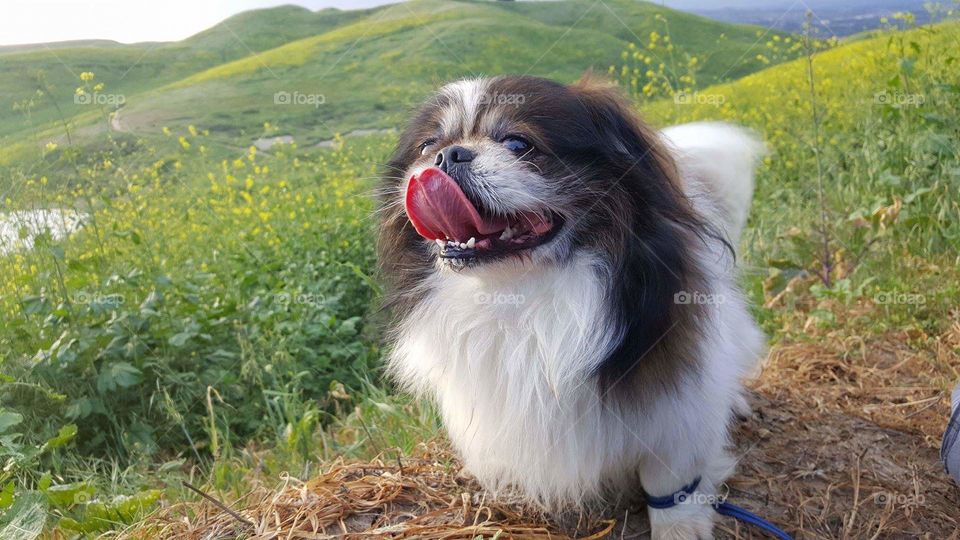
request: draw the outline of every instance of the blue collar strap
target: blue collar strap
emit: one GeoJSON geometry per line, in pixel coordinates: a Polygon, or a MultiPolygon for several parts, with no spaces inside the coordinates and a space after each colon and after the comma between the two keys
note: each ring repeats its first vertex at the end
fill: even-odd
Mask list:
{"type": "Polygon", "coordinates": [[[667,509],[680,504],[687,502],[689,496],[695,492],[700,482],[701,478],[697,477],[689,484],[685,486],[678,491],[670,495],[662,497],[655,497],[645,493],[646,502],[648,507],[656,509],[667,509]]]}
{"type": "MultiPolygon", "coordinates": [[[[752,513],[738,506],[725,502],[713,503],[714,508],[719,514],[730,517],[759,528],[778,540],[794,540],[790,535],[775,525],[752,513]]],[[[667,509],[686,502],[695,491],[699,485],[701,478],[697,477],[689,484],[669,496],[657,497],[644,493],[648,507],[656,509],[667,509]]]]}

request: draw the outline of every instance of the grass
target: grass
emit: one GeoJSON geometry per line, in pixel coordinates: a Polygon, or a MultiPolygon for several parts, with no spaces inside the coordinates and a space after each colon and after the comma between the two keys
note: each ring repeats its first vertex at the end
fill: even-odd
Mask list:
{"type": "MultiPolygon", "coordinates": [[[[814,65],[815,101],[806,89],[807,67],[803,60],[781,65],[733,83],[706,88],[687,103],[657,102],[644,110],[658,124],[714,119],[731,120],[753,127],[770,143],[770,151],[760,172],[751,229],[744,242],[744,260],[754,270],[750,288],[757,304],[768,305],[784,288],[806,280],[811,292],[824,302],[907,294],[922,296],[924,301],[885,303],[887,314],[874,324],[879,332],[910,323],[931,334],[943,330],[943,315],[949,311],[958,292],[955,268],[960,230],[958,160],[956,138],[956,99],[959,80],[949,67],[957,60],[950,46],[960,32],[955,22],[869,39],[817,54],[814,65]],[[824,167],[826,230],[822,230],[816,171],[818,155],[824,167]],[[826,234],[829,245],[828,272],[824,275],[820,247],[826,234]],[[822,137],[817,141],[810,126],[814,100],[822,137]],[[829,291],[815,283],[831,282],[829,291]]],[[[768,321],[768,331],[777,333],[795,313],[787,308],[768,321]]]]}
{"type": "MultiPolygon", "coordinates": [[[[382,139],[353,147],[304,156],[292,148],[262,157],[252,150],[232,160],[208,160],[202,132],[170,136],[156,152],[156,160],[138,168],[100,160],[75,165],[86,175],[67,193],[41,180],[25,187],[38,206],[74,205],[89,216],[87,228],[66,243],[39,236],[35,249],[0,258],[4,280],[0,294],[5,323],[0,341],[6,383],[2,391],[3,414],[8,415],[3,456],[8,465],[0,484],[40,487],[44,474],[56,474],[56,485],[113,494],[113,485],[88,485],[87,476],[101,478],[100,466],[78,466],[79,456],[110,456],[103,467],[126,469],[172,457],[203,461],[225,457],[226,449],[250,439],[287,441],[297,429],[308,432],[336,408],[328,390],[341,382],[356,388],[376,365],[377,343],[367,324],[376,288],[368,276],[373,268],[371,202],[365,195],[390,141],[382,139]],[[62,460],[58,449],[69,441],[72,451],[62,460]],[[169,454],[174,448],[187,449],[186,454],[169,454]],[[67,439],[55,445],[48,443],[59,436],[67,439]]],[[[47,502],[82,524],[86,511],[71,515],[76,500],[47,502]]]]}
{"type": "MultiPolygon", "coordinates": [[[[185,480],[216,498],[255,513],[284,472],[299,496],[317,484],[300,484],[329,469],[332,459],[367,460],[380,478],[357,473],[355,467],[338,468],[360,491],[351,504],[378,508],[395,498],[377,498],[368,489],[400,489],[388,475],[397,455],[415,455],[419,443],[439,438],[439,424],[432,410],[386,389],[379,377],[378,285],[371,279],[375,227],[369,195],[396,133],[336,140],[333,150],[281,144],[265,154],[250,148],[246,139],[286,133],[300,111],[274,107],[229,114],[205,102],[195,126],[174,122],[163,131],[166,114],[191,97],[214,96],[225,109],[272,96],[268,73],[246,67],[208,73],[193,83],[145,89],[142,104],[128,103],[120,117],[158,127],[136,135],[89,126],[111,122],[108,109],[69,122],[78,140],[43,145],[57,126],[36,124],[46,175],[31,167],[28,153],[11,157],[3,209],[72,208],[89,216],[87,226],[66,239],[40,235],[34,249],[0,255],[0,538],[10,525],[71,537],[124,528],[161,503],[197,501],[185,480]]],[[[755,386],[763,414],[741,428],[749,445],[744,476],[734,481],[747,492],[772,483],[776,519],[814,537],[869,536],[908,509],[946,531],[951,523],[938,501],[921,509],[898,507],[886,514],[847,503],[853,499],[848,472],[856,467],[872,491],[900,492],[909,471],[887,473],[876,454],[857,460],[855,427],[872,437],[892,436],[902,448],[896,459],[913,460],[928,476],[929,496],[950,492],[932,470],[946,393],[959,374],[960,155],[956,23],[885,33],[824,50],[812,45],[809,59],[786,60],[804,52],[769,36],[759,43],[757,66],[788,61],[732,82],[707,86],[730,66],[701,50],[678,45],[697,34],[698,18],[653,18],[633,47],[616,34],[600,36],[594,25],[617,28],[609,10],[590,13],[540,60],[585,2],[557,2],[539,11],[523,3],[466,3],[468,21],[438,17],[434,35],[410,27],[432,4],[399,5],[333,21],[327,33],[292,41],[263,55],[289,62],[286,82],[303,80],[365,31],[375,35],[335,70],[343,101],[329,101],[323,121],[334,125],[390,125],[402,116],[399,105],[440,79],[481,68],[491,72],[535,62],[538,70],[566,80],[578,76],[579,62],[597,62],[586,42],[614,49],[600,69],[611,67],[640,108],[657,125],[717,118],[753,127],[771,149],[760,171],[752,218],[743,242],[744,283],[775,346],[766,372],[755,386]],[[815,461],[820,438],[792,429],[816,424],[843,464],[824,473],[838,495],[822,499],[830,490],[806,476],[804,459],[815,461]],[[646,57],[676,55],[650,77],[635,69],[646,57]],[[348,89],[369,86],[371,65],[379,66],[384,96],[348,89]],[[458,65],[453,53],[476,52],[477,65],[458,65]],[[762,430],[780,430],[772,443],[762,430]],[[650,31],[662,36],[649,49],[650,31]]],[[[214,505],[176,505],[142,526],[194,524],[193,531],[233,525],[214,505]]],[[[440,445],[416,463],[426,476],[457,466],[440,445]]],[[[652,7],[611,2],[614,12],[646,22],[652,7]]],[[[423,486],[457,497],[455,474],[423,486]]],[[[99,74],[68,85],[92,91],[101,80],[109,93],[114,82],[99,74]]],[[[912,535],[912,515],[887,532],[912,535]]],[[[321,136],[324,128],[301,119],[302,130],[321,136]]],[[[445,514],[462,530],[466,510],[445,514]]]]}

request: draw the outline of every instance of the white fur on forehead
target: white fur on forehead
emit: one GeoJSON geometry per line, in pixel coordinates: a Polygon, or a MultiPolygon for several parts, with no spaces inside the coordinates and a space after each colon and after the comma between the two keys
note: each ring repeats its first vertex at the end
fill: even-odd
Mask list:
{"type": "Polygon", "coordinates": [[[471,79],[465,79],[448,84],[441,89],[440,93],[449,99],[449,104],[441,116],[441,125],[444,133],[448,134],[463,133],[468,133],[473,129],[479,107],[482,103],[489,87],[489,79],[475,78],[471,79]]]}

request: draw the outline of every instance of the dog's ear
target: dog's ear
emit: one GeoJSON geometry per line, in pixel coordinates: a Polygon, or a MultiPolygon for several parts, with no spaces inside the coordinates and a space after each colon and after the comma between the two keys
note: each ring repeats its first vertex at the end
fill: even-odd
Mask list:
{"type": "Polygon", "coordinates": [[[569,87],[586,110],[604,156],[604,168],[610,176],[605,212],[611,214],[605,228],[614,232],[607,247],[613,264],[609,271],[608,301],[616,329],[622,337],[597,370],[601,385],[607,392],[642,364],[644,376],[662,382],[677,380],[674,371],[695,363],[675,346],[685,342],[681,334],[697,326],[690,319],[697,318],[698,306],[681,305],[683,294],[697,291],[698,267],[694,259],[695,243],[706,228],[683,192],[675,165],[655,131],[647,127],[615,86],[589,75],[569,87]]]}
{"type": "Polygon", "coordinates": [[[568,87],[586,110],[596,134],[604,144],[604,148],[620,154],[619,158],[654,169],[660,169],[674,180],[676,176],[672,162],[661,144],[659,135],[641,120],[634,107],[623,95],[617,86],[605,79],[600,78],[588,72],[577,82],[568,87]]]}
{"type": "Polygon", "coordinates": [[[596,137],[600,141],[609,161],[619,165],[625,181],[628,176],[646,178],[644,184],[658,192],[645,194],[648,198],[660,194],[664,204],[658,206],[666,211],[669,207],[690,211],[684,192],[682,182],[673,159],[665,147],[660,134],[641,119],[634,106],[613,83],[588,72],[578,81],[568,87],[586,110],[596,137]]]}

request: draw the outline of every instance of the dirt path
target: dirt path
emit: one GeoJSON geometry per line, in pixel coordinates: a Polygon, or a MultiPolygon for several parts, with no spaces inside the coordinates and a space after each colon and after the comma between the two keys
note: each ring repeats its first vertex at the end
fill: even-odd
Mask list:
{"type": "MultiPolygon", "coordinates": [[[[793,400],[780,401],[761,394],[755,400],[755,414],[738,432],[738,449],[742,456],[738,473],[730,483],[730,500],[792,530],[798,538],[956,538],[960,529],[960,492],[943,472],[937,450],[928,443],[922,433],[892,429],[852,416],[827,410],[818,411],[793,400]]],[[[732,528],[736,525],[727,518],[725,525],[732,528]]]]}
{"type": "Polygon", "coordinates": [[[126,132],[128,131],[121,122],[121,118],[120,116],[123,108],[119,108],[111,114],[110,121],[110,125],[112,130],[119,132],[126,132]]]}
{"type": "MultiPolygon", "coordinates": [[[[357,137],[376,134],[386,134],[395,131],[395,128],[375,128],[371,129],[359,129],[348,132],[342,135],[343,138],[357,137]]],[[[319,148],[333,148],[336,144],[336,139],[330,139],[321,141],[313,146],[319,148]]]]}
{"type": "Polygon", "coordinates": [[[800,538],[928,538],[932,540],[960,538],[960,490],[944,472],[939,460],[939,445],[949,414],[948,389],[953,387],[960,361],[960,323],[944,336],[932,339],[904,332],[866,339],[824,340],[813,343],[786,343],[775,348],[761,377],[755,383],[754,415],[737,431],[737,445],[741,458],[737,475],[730,482],[732,501],[786,526],[800,538]],[[925,339],[927,347],[917,348],[906,343],[925,339]]]}

